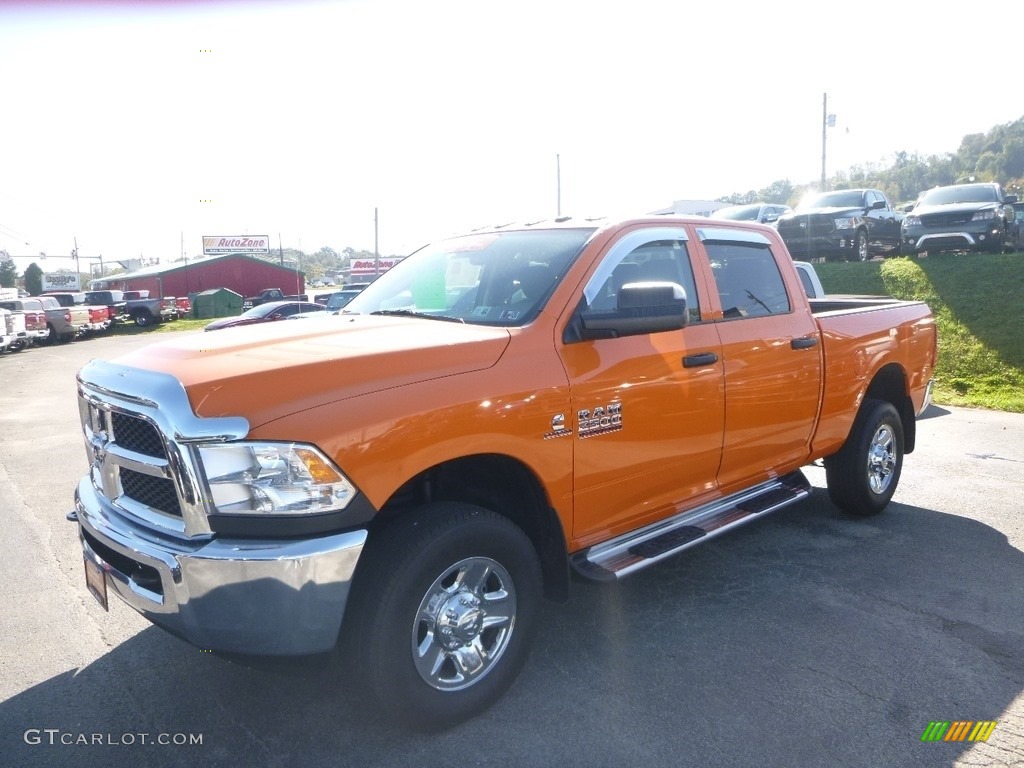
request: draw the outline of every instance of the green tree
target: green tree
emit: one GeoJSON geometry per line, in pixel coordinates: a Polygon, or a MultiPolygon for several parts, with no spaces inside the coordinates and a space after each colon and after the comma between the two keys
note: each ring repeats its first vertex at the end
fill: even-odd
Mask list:
{"type": "Polygon", "coordinates": [[[317,262],[315,262],[310,264],[308,268],[304,270],[306,275],[307,280],[314,281],[322,280],[325,274],[325,269],[323,265],[317,262]]]}
{"type": "Polygon", "coordinates": [[[13,288],[17,286],[17,268],[12,260],[0,262],[0,287],[13,288]]]}
{"type": "Polygon", "coordinates": [[[43,271],[34,261],[26,268],[24,273],[25,289],[29,294],[35,296],[42,293],[42,279],[43,271]]]}

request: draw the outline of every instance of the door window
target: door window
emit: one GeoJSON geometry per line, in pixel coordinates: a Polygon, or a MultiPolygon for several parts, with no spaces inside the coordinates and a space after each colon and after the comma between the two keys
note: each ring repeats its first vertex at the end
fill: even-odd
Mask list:
{"type": "Polygon", "coordinates": [[[700,307],[685,237],[663,239],[642,239],[638,242],[628,242],[624,239],[625,247],[616,247],[606,257],[584,289],[584,294],[589,310],[610,311],[616,309],[619,290],[626,284],[641,282],[670,282],[678,284],[684,289],[687,304],[688,324],[700,322],[700,307]]]}
{"type": "Polygon", "coordinates": [[[752,317],[787,313],[792,309],[781,273],[770,249],[767,244],[741,242],[705,242],[725,319],[752,317]]]}

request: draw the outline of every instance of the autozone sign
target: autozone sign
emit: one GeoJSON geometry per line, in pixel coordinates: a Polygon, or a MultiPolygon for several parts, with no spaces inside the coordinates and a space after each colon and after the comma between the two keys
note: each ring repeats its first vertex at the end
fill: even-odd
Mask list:
{"type": "Polygon", "coordinates": [[[80,291],[80,275],[76,273],[44,273],[41,278],[42,286],[42,291],[80,291]]]}
{"type": "Polygon", "coordinates": [[[384,273],[396,265],[402,259],[398,258],[381,258],[379,259],[370,258],[366,259],[354,259],[351,263],[350,275],[355,276],[366,276],[384,273]]]}
{"type": "Polygon", "coordinates": [[[231,253],[253,253],[266,254],[270,251],[269,236],[203,236],[203,255],[211,255],[231,253]]]}

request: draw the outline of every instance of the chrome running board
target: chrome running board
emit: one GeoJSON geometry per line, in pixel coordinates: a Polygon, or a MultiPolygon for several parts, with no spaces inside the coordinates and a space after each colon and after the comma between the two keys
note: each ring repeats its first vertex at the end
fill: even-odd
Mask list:
{"type": "Polygon", "coordinates": [[[807,497],[811,486],[802,472],[797,471],[637,530],[581,551],[571,557],[572,566],[584,577],[605,581],[619,579],[746,523],[763,514],[777,510],[807,497]]]}

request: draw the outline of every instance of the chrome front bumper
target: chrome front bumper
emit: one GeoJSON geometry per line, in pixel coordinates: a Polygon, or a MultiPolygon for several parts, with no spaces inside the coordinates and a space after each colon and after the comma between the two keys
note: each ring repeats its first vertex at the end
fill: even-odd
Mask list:
{"type": "Polygon", "coordinates": [[[97,494],[88,477],[79,484],[74,501],[84,557],[102,569],[108,589],[148,619],[202,649],[261,655],[305,655],[330,650],[336,643],[355,567],[366,539],[366,531],[360,530],[303,540],[267,540],[181,539],[143,528],[124,518],[97,494]]]}

